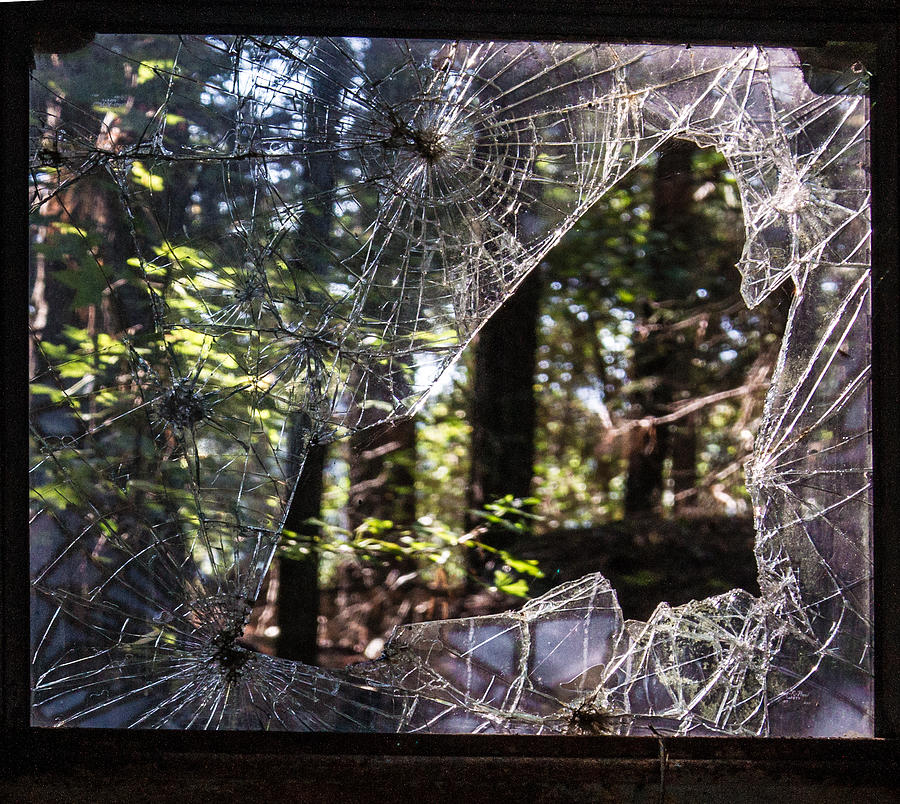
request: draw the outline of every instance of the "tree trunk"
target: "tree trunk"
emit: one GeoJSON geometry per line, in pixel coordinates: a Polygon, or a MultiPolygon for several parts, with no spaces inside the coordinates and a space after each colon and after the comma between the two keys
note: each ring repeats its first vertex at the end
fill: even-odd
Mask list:
{"type": "MultiPolygon", "coordinates": [[[[478,509],[502,496],[528,497],[532,486],[536,406],[534,394],[534,378],[537,342],[537,326],[541,289],[541,276],[534,270],[517,290],[484,326],[475,338],[474,390],[471,408],[472,433],[469,496],[469,508],[478,509]]],[[[512,534],[502,529],[494,529],[484,539],[494,547],[507,548],[512,534]]],[[[466,525],[470,527],[480,522],[469,515],[466,525]]]]}
{"type": "MultiPolygon", "coordinates": [[[[279,564],[278,618],[280,630],[277,647],[277,656],[312,664],[316,662],[319,601],[318,570],[318,553],[312,548],[307,557],[301,560],[281,558],[279,564]]],[[[285,522],[285,527],[301,536],[314,537],[319,529],[306,521],[320,515],[323,486],[323,473],[327,447],[315,445],[309,448],[285,522]]]]}
{"type": "Polygon", "coordinates": [[[681,421],[671,434],[672,473],[673,489],[675,496],[675,509],[689,507],[694,501],[693,495],[681,496],[696,487],[697,482],[696,459],[698,445],[695,415],[691,414],[681,421]]]}
{"type": "MultiPolygon", "coordinates": [[[[279,656],[311,663],[316,662],[318,616],[319,612],[318,551],[313,548],[303,560],[281,558],[279,565],[278,613],[280,631],[277,651],[279,656]]],[[[300,410],[290,415],[291,463],[289,476],[300,470],[291,504],[285,518],[285,527],[301,536],[316,537],[320,529],[307,521],[320,517],[323,486],[323,474],[327,448],[311,439],[311,419],[308,412],[300,410]]],[[[309,199],[299,217],[299,229],[307,235],[305,242],[309,250],[300,269],[325,277],[329,271],[327,250],[334,210],[327,201],[319,203],[309,199]]],[[[319,136],[325,141],[334,141],[338,115],[332,111],[341,107],[339,84],[329,80],[327,69],[311,79],[310,97],[320,101],[305,110],[310,136],[319,136]]],[[[303,179],[317,199],[327,199],[335,184],[335,158],[325,150],[307,155],[303,179]]],[[[325,49],[323,58],[327,61],[330,50],[325,49]]]]}
{"type": "Polygon", "coordinates": [[[651,514],[660,504],[663,485],[663,469],[669,437],[668,427],[652,425],[646,428],[640,428],[633,435],[630,447],[624,506],[626,516],[651,514]]]}
{"type": "MultiPolygon", "coordinates": [[[[660,154],[655,171],[653,189],[653,228],[664,237],[665,246],[656,252],[652,265],[652,281],[657,290],[657,298],[680,299],[685,295],[684,276],[690,273],[683,262],[691,259],[685,225],[691,218],[695,180],[692,168],[692,157],[697,149],[692,143],[676,142],[666,147],[660,154]]],[[[644,389],[635,397],[645,416],[654,417],[664,415],[675,398],[675,392],[682,375],[687,369],[684,357],[690,358],[689,351],[673,342],[665,328],[651,329],[644,340],[635,340],[634,381],[644,389]]],[[[631,441],[624,505],[626,516],[650,514],[660,505],[663,488],[663,466],[672,440],[667,425],[642,428],[631,441]]],[[[679,451],[679,463],[686,462],[685,443],[679,451]]],[[[651,312],[648,305],[648,320],[651,312]]]]}
{"type": "Polygon", "coordinates": [[[350,439],[349,477],[350,484],[348,518],[351,529],[358,526],[368,517],[392,521],[397,528],[406,528],[415,522],[416,513],[414,488],[416,455],[414,418],[397,422],[381,424],[355,434],[350,439]]]}

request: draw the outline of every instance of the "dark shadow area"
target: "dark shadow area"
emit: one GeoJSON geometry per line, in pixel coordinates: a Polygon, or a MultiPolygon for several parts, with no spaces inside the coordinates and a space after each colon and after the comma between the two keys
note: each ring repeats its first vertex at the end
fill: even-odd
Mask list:
{"type": "Polygon", "coordinates": [[[755,534],[752,519],[745,517],[696,516],[669,519],[639,518],[607,523],[592,528],[551,532],[528,540],[519,546],[521,556],[538,560],[546,576],[533,582],[534,594],[542,594],[557,585],[599,570],[615,587],[625,619],[647,620],[661,601],[674,606],[726,592],[733,588],[742,588],[758,596],[759,590],[753,547],[755,534]]]}

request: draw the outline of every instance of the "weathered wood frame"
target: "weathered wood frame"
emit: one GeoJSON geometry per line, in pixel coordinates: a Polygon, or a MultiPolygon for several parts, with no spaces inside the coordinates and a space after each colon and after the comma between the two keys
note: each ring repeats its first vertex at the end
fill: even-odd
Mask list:
{"type": "Polygon", "coordinates": [[[900,330],[898,268],[898,162],[898,0],[756,0],[752,8],[721,2],[634,0],[630,3],[442,0],[343,3],[321,0],[313,6],[260,0],[252,4],[223,0],[214,6],[167,2],[119,2],[24,3],[0,6],[4,33],[2,97],[2,227],[3,308],[0,359],[3,394],[0,502],[2,513],[0,624],[2,631],[2,719],[8,747],[2,782],[17,797],[126,800],[131,796],[183,799],[201,795],[296,797],[302,800],[450,799],[466,796],[473,800],[657,800],[664,791],[667,801],[729,800],[845,801],[859,793],[888,801],[897,784],[900,708],[900,526],[900,330]],[[368,35],[769,44],[814,46],[833,41],[874,43],[877,55],[872,91],[874,450],[876,738],[869,740],[808,740],[668,738],[663,745],[653,738],[447,736],[133,732],[34,729],[29,724],[29,607],[27,500],[27,290],[26,138],[29,44],[35,31],[59,30],[60,24],[77,32],[232,32],[238,30],[368,35]]]}

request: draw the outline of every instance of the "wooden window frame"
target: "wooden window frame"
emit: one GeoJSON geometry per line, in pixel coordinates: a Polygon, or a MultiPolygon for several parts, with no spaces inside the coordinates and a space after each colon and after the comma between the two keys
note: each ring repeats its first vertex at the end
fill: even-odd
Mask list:
{"type": "Polygon", "coordinates": [[[900,729],[900,526],[900,288],[898,281],[898,163],[897,0],[756,0],[752,7],[734,7],[728,2],[633,0],[629,3],[444,0],[409,2],[220,2],[212,6],[186,3],[112,1],[0,4],[4,38],[2,96],[3,337],[0,360],[3,394],[0,508],[2,516],[0,622],[2,630],[2,718],[8,749],[1,770],[14,790],[99,794],[102,785],[118,800],[155,793],[188,796],[193,792],[299,796],[303,800],[368,800],[390,795],[405,800],[466,796],[496,800],[613,800],[662,792],[674,801],[707,799],[762,800],[790,785],[800,800],[837,801],[851,788],[889,797],[896,777],[900,729]],[[252,29],[256,33],[298,32],[325,35],[671,42],[698,44],[748,43],[795,46],[855,41],[875,44],[877,61],[872,85],[873,293],[873,394],[875,602],[875,738],[846,740],[743,738],[548,737],[366,734],[362,735],[121,731],[92,729],[53,730],[30,727],[28,510],[27,501],[27,303],[26,125],[30,43],[36,33],[60,29],[60,21],[76,39],[79,32],[226,33],[252,29]]]}

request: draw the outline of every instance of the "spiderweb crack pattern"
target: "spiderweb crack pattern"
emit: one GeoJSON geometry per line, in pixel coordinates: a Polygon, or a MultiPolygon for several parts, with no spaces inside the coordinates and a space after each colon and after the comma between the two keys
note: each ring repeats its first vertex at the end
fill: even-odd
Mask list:
{"type": "Polygon", "coordinates": [[[817,735],[872,734],[871,627],[868,105],[863,95],[813,95],[791,50],[591,44],[449,42],[275,37],[198,38],[101,36],[83,53],[40,58],[33,75],[31,188],[34,231],[32,538],[35,724],[130,727],[550,733],[817,735]],[[740,590],[673,608],[662,602],[648,622],[624,622],[613,589],[599,574],[560,587],[511,614],[402,627],[376,661],[334,673],[254,653],[241,641],[310,446],[413,412],[478,329],[590,206],[654,150],[675,137],[720,149],[737,179],[748,236],[739,267],[745,301],[753,306],[785,281],[795,285],[789,320],[748,477],[756,514],[760,598],[740,590]],[[61,319],[52,292],[71,300],[82,326],[61,319]],[[87,65],[105,81],[101,98],[84,72],[87,65]]]}

